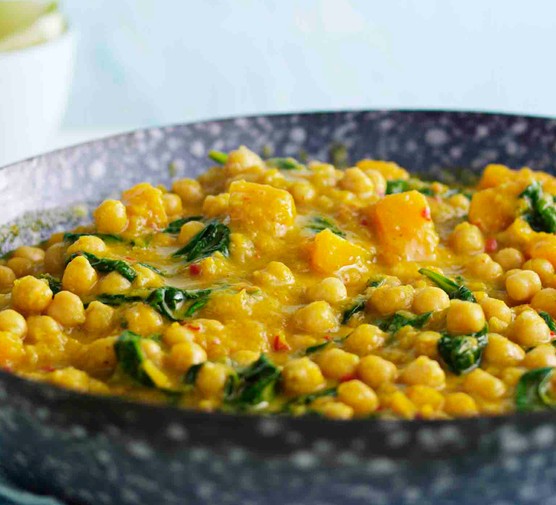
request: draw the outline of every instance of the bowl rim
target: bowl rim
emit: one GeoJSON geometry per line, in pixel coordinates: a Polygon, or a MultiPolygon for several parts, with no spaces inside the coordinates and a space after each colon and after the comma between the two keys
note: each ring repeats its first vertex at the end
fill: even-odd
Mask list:
{"type": "MultiPolygon", "coordinates": [[[[548,409],[543,411],[523,412],[515,411],[509,414],[448,419],[397,419],[373,418],[342,420],[329,419],[323,417],[264,414],[231,413],[220,411],[208,412],[186,408],[138,401],[123,396],[94,394],[87,392],[79,392],[49,383],[30,379],[0,368],[0,382],[32,388],[48,400],[63,401],[69,399],[77,404],[82,403],[100,402],[115,409],[122,408],[131,408],[138,409],[147,414],[163,415],[169,413],[178,416],[180,422],[196,421],[227,422],[244,422],[262,419],[277,419],[291,423],[293,429],[316,425],[335,426],[360,426],[389,425],[398,426],[404,430],[414,431],[423,427],[438,428],[452,426],[464,428],[487,424],[491,426],[528,421],[533,427],[543,422],[553,422],[556,418],[556,411],[548,409]]],[[[229,122],[240,119],[274,118],[296,116],[377,113],[388,113],[474,116],[478,118],[500,116],[516,119],[535,120],[544,122],[556,121],[556,117],[532,114],[517,114],[504,112],[431,108],[399,109],[382,108],[378,109],[355,109],[317,110],[240,115],[233,115],[165,125],[139,128],[78,143],[37,155],[0,167],[0,171],[14,169],[23,164],[33,163],[37,159],[94,144],[100,144],[112,139],[129,137],[139,133],[147,133],[154,130],[171,130],[177,128],[212,123],[229,122]]]]}

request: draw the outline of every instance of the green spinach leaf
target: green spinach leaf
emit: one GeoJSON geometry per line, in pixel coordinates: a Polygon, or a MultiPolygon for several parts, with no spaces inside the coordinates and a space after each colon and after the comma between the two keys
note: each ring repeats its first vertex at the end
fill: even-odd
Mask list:
{"type": "Polygon", "coordinates": [[[219,151],[213,150],[212,150],[208,153],[208,157],[213,161],[221,165],[223,165],[227,162],[228,158],[228,154],[219,151]]]}
{"type": "Polygon", "coordinates": [[[272,158],[267,160],[266,159],[266,164],[271,167],[276,168],[282,170],[293,170],[302,168],[304,167],[293,158],[272,158]]]}
{"type": "Polygon", "coordinates": [[[556,407],[556,400],[549,394],[551,379],[554,372],[554,367],[545,367],[528,371],[522,375],[516,387],[515,396],[516,409],[521,412],[541,411],[542,410],[552,409],[556,407]]]}
{"type": "Polygon", "coordinates": [[[55,294],[59,293],[62,289],[62,285],[61,280],[60,280],[49,274],[42,274],[38,277],[47,281],[52,292],[55,294]]]}
{"type": "Polygon", "coordinates": [[[133,282],[138,274],[126,261],[106,258],[100,258],[93,254],[84,251],[71,256],[70,255],[69,261],[79,255],[83,255],[89,262],[94,269],[102,273],[107,273],[115,271],[128,280],[128,281],[133,282]]]}
{"type": "Polygon", "coordinates": [[[190,216],[175,220],[169,223],[168,227],[164,231],[165,233],[174,234],[179,234],[182,226],[187,223],[193,221],[201,221],[204,219],[203,216],[190,216]]]}
{"type": "Polygon", "coordinates": [[[437,343],[437,347],[439,354],[448,367],[456,374],[459,375],[468,373],[480,365],[484,349],[488,343],[487,327],[485,326],[480,332],[470,335],[451,336],[447,334],[443,334],[437,343]]]}
{"type": "Polygon", "coordinates": [[[528,222],[532,229],[538,232],[556,233],[556,207],[552,195],[545,195],[541,185],[537,180],[530,185],[521,193],[520,197],[524,199],[527,203],[527,209],[524,214],[524,219],[528,222]]]}
{"type": "Polygon", "coordinates": [[[421,268],[417,271],[428,278],[440,288],[447,293],[450,299],[458,299],[466,301],[477,302],[471,291],[466,286],[462,284],[461,285],[443,275],[426,268],[421,268]]]}
{"type": "Polygon", "coordinates": [[[63,237],[64,241],[71,243],[75,242],[80,238],[84,236],[94,236],[99,238],[105,242],[124,242],[123,238],[119,236],[114,234],[96,233],[65,233],[63,237]]]}
{"type": "Polygon", "coordinates": [[[433,312],[427,312],[419,315],[415,315],[406,311],[398,311],[388,319],[379,324],[380,329],[386,332],[393,334],[397,333],[402,328],[408,325],[418,329],[422,328],[429,320],[433,312]]]}
{"type": "Polygon", "coordinates": [[[341,323],[343,325],[347,324],[353,315],[359,312],[364,311],[367,301],[367,299],[361,296],[356,299],[356,302],[343,312],[341,323]]]}
{"type": "Polygon", "coordinates": [[[347,235],[342,231],[337,226],[331,219],[320,216],[314,216],[311,220],[307,227],[309,229],[316,233],[318,233],[326,229],[328,229],[337,235],[341,237],[345,237],[347,235]]]}
{"type": "Polygon", "coordinates": [[[215,222],[211,222],[202,230],[197,234],[183,247],[173,254],[174,257],[184,257],[187,262],[194,262],[209,256],[216,252],[220,252],[225,256],[229,256],[230,230],[225,224],[215,222]]]}

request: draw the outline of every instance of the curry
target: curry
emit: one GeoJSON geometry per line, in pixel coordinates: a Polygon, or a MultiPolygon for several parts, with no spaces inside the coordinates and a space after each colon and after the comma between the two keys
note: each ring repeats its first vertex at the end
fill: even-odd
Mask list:
{"type": "Polygon", "coordinates": [[[0,261],[0,367],[24,377],[98,395],[117,395],[138,400],[200,410],[285,415],[316,415],[334,419],[370,418],[445,419],[547,409],[554,407],[556,307],[556,178],[541,172],[489,164],[476,185],[469,187],[450,186],[413,177],[394,162],[366,159],[345,170],[316,160],[305,164],[291,158],[263,158],[244,147],[228,153],[210,152],[215,165],[197,179],[177,179],[170,190],[143,182],[123,192],[120,200],[104,200],[93,212],[93,224],[55,235],[39,246],[21,246],[0,261]]]}

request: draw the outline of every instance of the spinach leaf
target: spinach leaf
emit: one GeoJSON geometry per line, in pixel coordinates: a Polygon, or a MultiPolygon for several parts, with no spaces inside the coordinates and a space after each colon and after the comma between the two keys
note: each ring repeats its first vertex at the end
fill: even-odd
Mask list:
{"type": "Polygon", "coordinates": [[[344,342],[348,338],[349,334],[348,335],[329,340],[310,346],[305,349],[305,355],[309,355],[318,352],[322,350],[332,343],[340,344],[344,342]]]}
{"type": "Polygon", "coordinates": [[[394,334],[398,332],[402,328],[408,325],[418,329],[422,328],[429,320],[433,312],[427,312],[419,315],[415,315],[406,311],[398,311],[389,319],[379,324],[380,329],[386,332],[394,334]]]}
{"type": "Polygon", "coordinates": [[[385,282],[385,278],[375,279],[372,278],[367,281],[367,286],[370,287],[374,287],[374,288],[382,286],[385,282]]]}
{"type": "Polygon", "coordinates": [[[451,336],[447,334],[442,335],[437,344],[438,351],[443,360],[450,369],[457,375],[466,374],[479,366],[481,361],[484,349],[488,343],[487,325],[480,332],[470,335],[451,336]]]}
{"type": "Polygon", "coordinates": [[[210,150],[208,154],[209,159],[221,165],[223,165],[227,162],[228,156],[226,153],[214,150],[210,150]]]}
{"type": "Polygon", "coordinates": [[[471,291],[467,287],[462,284],[461,285],[443,275],[426,268],[420,268],[418,271],[436,284],[436,285],[447,293],[450,299],[458,299],[466,301],[477,302],[471,291]]]}
{"type": "Polygon", "coordinates": [[[556,323],[552,317],[547,312],[541,311],[540,310],[539,314],[545,321],[551,332],[556,332],[556,323]]]}
{"type": "Polygon", "coordinates": [[[204,219],[203,216],[190,216],[175,220],[169,223],[168,227],[162,231],[166,233],[173,234],[179,234],[182,226],[187,223],[193,221],[201,221],[204,219]]]}
{"type": "Polygon", "coordinates": [[[403,179],[397,180],[388,180],[387,182],[385,194],[389,195],[390,194],[395,194],[410,191],[410,186],[408,181],[403,179]]]}
{"type": "Polygon", "coordinates": [[[343,312],[341,324],[347,324],[353,315],[364,310],[366,305],[367,299],[361,296],[357,298],[357,299],[353,305],[343,312]]]}
{"type": "Polygon", "coordinates": [[[340,230],[334,222],[330,219],[320,216],[314,216],[311,220],[307,228],[317,233],[318,233],[326,229],[328,229],[338,236],[342,237],[346,236],[344,232],[340,230]]]}
{"type": "Polygon", "coordinates": [[[69,259],[70,260],[79,255],[82,255],[87,258],[92,267],[99,272],[103,273],[107,273],[115,271],[132,283],[137,276],[137,272],[126,262],[122,260],[117,260],[106,258],[100,258],[93,254],[84,251],[71,256],[69,259]]]}
{"type": "Polygon", "coordinates": [[[286,409],[297,406],[305,406],[310,404],[317,399],[323,397],[333,397],[337,396],[337,387],[325,389],[312,393],[298,396],[290,400],[286,405],[286,409]]]}
{"type": "Polygon", "coordinates": [[[528,222],[532,229],[538,232],[556,233],[556,209],[552,195],[545,195],[541,185],[537,180],[530,185],[521,193],[520,197],[526,200],[528,207],[524,214],[524,219],[528,222]]]}
{"type": "Polygon", "coordinates": [[[123,238],[119,236],[114,234],[94,233],[65,233],[63,237],[64,241],[72,243],[76,241],[80,238],[84,236],[93,236],[97,237],[106,242],[124,242],[123,238]]]}
{"type": "Polygon", "coordinates": [[[280,371],[263,353],[258,360],[246,368],[238,372],[236,379],[232,379],[227,385],[225,393],[225,400],[226,404],[242,410],[251,408],[263,402],[268,402],[273,399],[278,380],[280,376],[280,371]]]}
{"type": "Polygon", "coordinates": [[[191,366],[190,367],[184,376],[183,379],[184,384],[189,385],[195,385],[196,380],[199,373],[201,369],[204,365],[204,361],[203,363],[196,364],[191,366]]]}
{"type": "Polygon", "coordinates": [[[545,367],[529,371],[522,375],[516,387],[515,396],[516,407],[518,411],[523,412],[538,411],[555,408],[556,406],[556,400],[549,394],[550,384],[554,371],[554,367],[545,367]]]}
{"type": "Polygon", "coordinates": [[[136,295],[112,294],[103,293],[97,296],[98,301],[107,305],[114,306],[118,306],[126,303],[141,302],[145,300],[144,296],[136,295]]]}
{"type": "Polygon", "coordinates": [[[162,315],[173,321],[181,321],[185,319],[201,308],[207,303],[210,290],[192,290],[188,291],[169,286],[155,289],[144,301],[162,315]],[[188,300],[196,300],[198,301],[186,308],[184,303],[188,300]],[[203,303],[199,305],[201,299],[203,303]],[[197,304],[193,310],[192,307],[197,304]]]}
{"type": "Polygon", "coordinates": [[[194,262],[209,256],[216,252],[221,252],[224,256],[228,256],[229,252],[230,236],[230,229],[224,224],[215,222],[211,222],[202,230],[197,234],[183,247],[173,254],[174,257],[178,257],[183,256],[187,262],[194,262]]]}
{"type": "Polygon", "coordinates": [[[167,277],[169,274],[154,266],[147,263],[141,262],[139,262],[138,265],[141,265],[164,277],[167,277]]]}
{"type": "Polygon", "coordinates": [[[293,170],[302,168],[304,166],[299,163],[293,158],[272,158],[267,160],[266,159],[266,164],[271,167],[276,168],[282,170],[293,170]]]}
{"type": "Polygon", "coordinates": [[[62,289],[62,284],[60,280],[49,274],[42,274],[38,277],[47,281],[52,292],[55,294],[59,293],[62,289]]]}

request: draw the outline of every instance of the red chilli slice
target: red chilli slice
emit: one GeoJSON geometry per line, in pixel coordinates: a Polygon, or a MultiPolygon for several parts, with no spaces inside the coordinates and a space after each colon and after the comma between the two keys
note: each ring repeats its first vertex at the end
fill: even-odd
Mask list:
{"type": "Polygon", "coordinates": [[[497,250],[498,246],[497,240],[493,237],[491,237],[486,239],[485,244],[485,251],[488,252],[493,252],[497,250]]]}
{"type": "Polygon", "coordinates": [[[430,221],[431,219],[431,212],[429,207],[424,207],[421,212],[421,216],[425,219],[430,221]]]}

